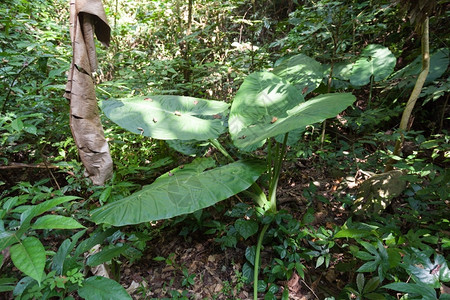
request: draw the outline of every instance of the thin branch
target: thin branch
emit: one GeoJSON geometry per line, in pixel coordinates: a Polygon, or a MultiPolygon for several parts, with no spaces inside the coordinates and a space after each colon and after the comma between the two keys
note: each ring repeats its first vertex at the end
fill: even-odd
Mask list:
{"type": "Polygon", "coordinates": [[[11,163],[11,164],[3,166],[0,166],[0,169],[12,169],[27,168],[31,168],[50,169],[59,169],[59,167],[55,165],[46,165],[45,163],[35,164],[17,163],[11,163]]]}
{"type": "Polygon", "coordinates": [[[13,88],[16,81],[19,77],[22,72],[37,60],[37,57],[30,62],[25,62],[23,65],[23,66],[19,72],[17,73],[13,79],[9,88],[6,96],[3,103],[0,113],[4,113],[5,108],[8,101],[13,88]]]}

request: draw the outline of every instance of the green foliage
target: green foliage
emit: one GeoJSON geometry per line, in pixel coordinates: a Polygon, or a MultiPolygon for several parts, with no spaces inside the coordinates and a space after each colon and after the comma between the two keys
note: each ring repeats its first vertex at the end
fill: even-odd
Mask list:
{"type": "MultiPolygon", "coordinates": [[[[52,253],[52,257],[50,263],[46,264],[45,257],[46,250],[42,247],[36,255],[44,255],[44,262],[50,272],[46,273],[42,270],[39,273],[42,277],[40,282],[36,280],[31,272],[22,271],[29,275],[21,279],[16,285],[13,291],[13,295],[20,299],[30,299],[38,297],[48,298],[53,297],[64,297],[76,291],[85,293],[84,287],[89,291],[89,283],[86,288],[86,282],[90,282],[92,277],[86,279],[82,271],[88,265],[93,265],[108,261],[124,252],[122,251],[110,251],[111,248],[101,251],[93,256],[89,256],[87,264],[83,255],[90,250],[93,246],[101,243],[115,231],[110,229],[103,232],[97,232],[81,242],[78,241],[86,232],[86,230],[79,231],[70,238],[63,241],[56,253],[52,253]]],[[[125,290],[115,281],[109,279],[102,283],[102,288],[115,290],[118,294],[122,296],[126,294],[125,290]]],[[[119,246],[111,249],[123,248],[119,246]]],[[[22,259],[27,257],[22,255],[22,259]]],[[[35,243],[39,242],[36,238],[35,243]]],[[[30,247],[26,249],[29,251],[30,247]]]]}
{"type": "Polygon", "coordinates": [[[380,81],[386,79],[393,71],[396,64],[396,58],[388,48],[377,45],[368,45],[362,52],[359,59],[358,59],[353,66],[350,77],[350,84],[357,86],[362,86],[372,81],[380,81]]]}
{"type": "Polygon", "coordinates": [[[16,267],[24,273],[34,279],[39,283],[41,282],[46,259],[44,246],[42,244],[37,238],[33,237],[27,237],[10,247],[11,258],[16,267]]]}
{"type": "Polygon", "coordinates": [[[94,276],[87,279],[83,282],[83,286],[78,290],[78,294],[85,299],[89,300],[90,299],[132,299],[126,292],[124,288],[120,284],[115,281],[111,279],[99,276],[94,276]]]}
{"type": "Polygon", "coordinates": [[[258,161],[240,161],[207,171],[205,169],[213,167],[216,163],[211,159],[198,159],[192,163],[181,166],[161,176],[152,184],[140,191],[126,198],[104,206],[92,212],[92,219],[96,222],[117,225],[136,224],[149,221],[164,219],[192,212],[212,205],[248,188],[259,176],[265,168],[258,161]]]}
{"type": "Polygon", "coordinates": [[[414,280],[415,282],[424,284],[429,286],[433,288],[439,288],[441,282],[450,282],[450,270],[445,259],[442,255],[435,255],[434,262],[431,261],[426,253],[415,248],[411,248],[411,252],[405,257],[402,266],[407,272],[414,280]]]}
{"type": "Polygon", "coordinates": [[[368,262],[366,262],[356,271],[361,272],[372,272],[377,271],[381,282],[383,281],[386,275],[389,268],[396,267],[400,262],[400,253],[394,249],[390,249],[393,251],[388,251],[379,240],[376,247],[370,243],[362,241],[359,243],[368,251],[357,251],[355,255],[358,258],[368,262]]]}
{"type": "Polygon", "coordinates": [[[31,220],[48,211],[53,209],[60,204],[78,199],[77,197],[67,196],[44,201],[36,205],[22,205],[18,197],[9,198],[7,201],[3,202],[2,221],[3,228],[0,232],[0,251],[10,246],[11,257],[17,268],[40,283],[42,279],[46,257],[44,247],[39,239],[29,236],[22,239],[23,235],[31,233],[31,229],[68,229],[84,227],[72,218],[68,217],[47,215],[39,218],[31,225],[31,220]]]}
{"type": "Polygon", "coordinates": [[[315,267],[317,268],[324,264],[327,269],[330,263],[331,257],[330,249],[335,245],[333,234],[332,230],[327,230],[320,226],[319,231],[310,233],[311,236],[314,237],[315,241],[307,241],[314,250],[306,252],[306,254],[317,259],[315,267]]]}
{"type": "Polygon", "coordinates": [[[132,132],[159,139],[168,140],[205,140],[217,138],[224,130],[221,120],[221,114],[230,106],[226,103],[217,101],[208,101],[201,99],[191,97],[171,96],[161,96],[153,96],[118,100],[111,100],[103,101],[102,109],[106,116],[119,125],[132,132]]]}
{"type": "MultiPolygon", "coordinates": [[[[426,80],[425,85],[429,84],[442,76],[445,72],[449,64],[449,48],[441,48],[434,51],[430,51],[430,70],[426,80]]],[[[422,56],[418,56],[409,64],[403,68],[395,72],[389,79],[395,81],[402,80],[395,86],[398,88],[406,88],[414,86],[416,76],[420,73],[422,56]]]]}
{"type": "MultiPolygon", "coordinates": [[[[154,238],[165,234],[178,223],[183,226],[182,234],[189,242],[191,232],[212,234],[215,242],[229,253],[246,248],[245,255],[234,267],[234,274],[217,296],[237,299],[252,281],[261,299],[290,298],[286,283],[298,274],[305,284],[335,273],[345,289],[338,295],[318,284],[317,298],[392,299],[395,294],[405,299],[446,299],[437,288],[448,283],[449,220],[448,216],[449,178],[449,136],[445,129],[448,86],[448,28],[443,16],[431,16],[431,70],[421,95],[423,107],[415,112],[413,130],[405,134],[406,147],[394,166],[405,171],[408,186],[380,215],[363,214],[357,222],[348,209],[354,201],[353,188],[366,174],[382,171],[399,133],[394,130],[404,102],[420,69],[419,40],[389,0],[375,1],[265,1],[236,0],[226,1],[196,0],[189,18],[189,1],[104,1],[113,32],[113,42],[108,50],[98,49],[100,67],[94,78],[105,115],[128,130],[122,129],[104,117],[103,121],[115,164],[115,175],[104,187],[94,187],[84,178],[68,124],[68,104],[62,97],[70,57],[67,1],[3,1],[0,6],[0,139],[0,249],[10,248],[11,264],[7,252],[0,253],[0,292],[9,292],[18,299],[72,298],[96,295],[99,288],[106,297],[130,298],[117,282],[86,275],[85,268],[101,264],[116,265],[121,256],[137,264],[154,238]],[[277,212],[278,178],[285,194],[288,184],[309,184],[310,169],[341,183],[336,193],[321,197],[322,190],[304,186],[300,193],[303,201],[297,205],[283,204],[288,211],[277,212]],[[156,215],[146,206],[150,202],[167,204],[161,218],[184,214],[215,203],[216,212],[177,217],[172,221],[144,224],[156,215]],[[99,226],[85,230],[95,201],[102,206],[92,214],[93,220],[118,225],[141,223],[120,231],[99,226]],[[224,214],[216,202],[249,188],[236,198],[241,201],[224,214]],[[316,221],[318,201],[339,218],[316,221]],[[15,163],[47,165],[48,169],[7,169],[15,163]],[[202,168],[191,168],[191,158],[179,154],[195,157],[209,156],[202,168]],[[341,113],[338,120],[329,120],[322,142],[318,122],[341,113]],[[175,208],[163,201],[175,198],[189,200],[175,208]],[[86,258],[82,255],[101,243],[101,251],[86,258]],[[133,218],[122,216],[125,201],[130,205],[133,218]],[[99,217],[116,206],[107,220],[99,217]],[[199,190],[209,191],[207,204],[199,190]],[[67,194],[81,197],[61,202],[54,199],[69,199],[67,194]],[[255,280],[255,269],[263,268],[259,279],[255,280]],[[263,262],[257,255],[265,244],[263,262]],[[356,95],[355,107],[340,113],[353,102],[356,95]],[[236,120],[246,123],[236,131],[236,120]],[[266,160],[254,164],[248,157],[266,160]],[[263,172],[259,182],[261,189],[253,182],[263,172]],[[345,90],[346,94],[322,94],[345,90]],[[371,81],[370,93],[365,85],[371,81]],[[282,167],[285,157],[290,162],[282,167]]],[[[169,257],[163,261],[177,269],[163,289],[167,298],[189,299],[203,279],[169,257]]]]}
{"type": "Polygon", "coordinates": [[[311,100],[304,102],[301,92],[296,89],[282,78],[267,72],[262,73],[255,73],[247,77],[237,93],[231,108],[229,123],[231,136],[235,145],[240,148],[260,145],[266,139],[275,136],[290,132],[295,129],[304,128],[308,125],[319,122],[334,116],[343,110],[356,100],[353,95],[347,94],[330,94],[319,96],[311,100]]]}
{"type": "Polygon", "coordinates": [[[356,277],[356,285],[357,289],[352,288],[348,286],[346,289],[350,295],[348,297],[353,298],[360,300],[365,299],[374,300],[378,300],[386,299],[384,295],[378,292],[381,281],[379,277],[373,277],[366,281],[365,277],[363,273],[359,273],[356,277]]]}
{"type": "Polygon", "coordinates": [[[386,288],[394,290],[399,292],[403,292],[407,294],[409,299],[427,299],[425,300],[437,299],[436,295],[436,291],[431,287],[424,284],[420,284],[401,282],[394,282],[396,283],[391,283],[384,286],[386,288]]]}
{"type": "Polygon", "coordinates": [[[304,95],[315,90],[319,86],[322,81],[323,77],[323,67],[320,63],[313,59],[303,54],[299,54],[281,61],[278,65],[274,68],[273,73],[278,76],[285,79],[296,87],[304,95]]]}

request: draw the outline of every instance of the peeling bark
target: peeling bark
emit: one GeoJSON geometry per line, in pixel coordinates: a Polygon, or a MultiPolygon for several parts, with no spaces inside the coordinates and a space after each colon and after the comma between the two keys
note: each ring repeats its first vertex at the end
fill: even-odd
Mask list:
{"type": "Polygon", "coordinates": [[[111,177],[113,165],[108,144],[105,138],[99,115],[99,111],[96,99],[94,81],[91,74],[97,70],[97,59],[94,40],[94,33],[103,45],[108,46],[110,39],[110,28],[107,22],[105,12],[101,0],[70,0],[70,33],[72,42],[73,56],[64,97],[70,100],[70,127],[82,161],[86,169],[85,175],[90,178],[95,185],[103,185],[105,181],[111,177]]]}

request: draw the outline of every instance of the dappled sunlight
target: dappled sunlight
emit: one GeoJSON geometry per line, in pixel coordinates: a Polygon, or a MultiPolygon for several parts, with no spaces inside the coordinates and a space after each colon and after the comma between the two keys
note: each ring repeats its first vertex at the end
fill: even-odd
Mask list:
{"type": "Polygon", "coordinates": [[[222,117],[214,117],[226,112],[229,106],[227,103],[190,97],[176,96],[152,95],[149,96],[115,100],[111,99],[103,102],[103,111],[110,119],[119,125],[135,133],[159,139],[168,140],[174,139],[187,140],[206,140],[216,138],[226,129],[223,123],[222,117]]]}

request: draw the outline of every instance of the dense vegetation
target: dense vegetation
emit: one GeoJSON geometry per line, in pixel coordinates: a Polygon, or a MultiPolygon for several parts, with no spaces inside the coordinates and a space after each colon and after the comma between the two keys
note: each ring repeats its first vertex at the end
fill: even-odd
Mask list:
{"type": "Polygon", "coordinates": [[[111,47],[97,46],[100,68],[95,75],[97,99],[101,101],[103,124],[115,166],[113,177],[103,186],[94,186],[85,176],[69,126],[67,100],[62,97],[71,60],[68,0],[3,0],[0,4],[0,124],[0,298],[35,299],[100,299],[99,292],[106,299],[217,299],[410,299],[450,299],[450,190],[448,113],[449,83],[449,8],[446,1],[431,1],[420,8],[436,3],[429,20],[430,70],[405,130],[398,130],[401,117],[422,66],[421,27],[408,21],[407,14],[415,14],[390,1],[319,0],[313,1],[195,0],[103,1],[112,31],[111,47]],[[187,124],[173,125],[172,132],[164,131],[162,138],[147,131],[160,122],[156,117],[136,128],[118,120],[117,103],[128,109],[147,105],[169,99],[166,109],[175,119],[186,111],[171,106],[174,101],[192,101],[182,107],[188,112],[203,104],[210,112],[201,111],[196,119],[218,127],[216,136],[193,135],[185,140],[179,130],[187,124]],[[178,198],[188,199],[178,207],[170,206],[164,199],[176,189],[178,198]],[[158,212],[144,209],[150,205],[146,198],[157,203],[158,212]],[[394,153],[395,143],[404,140],[401,154],[394,153]],[[243,121],[245,127],[234,129],[235,120],[243,121]],[[264,103],[279,101],[276,108],[264,103]]]}

